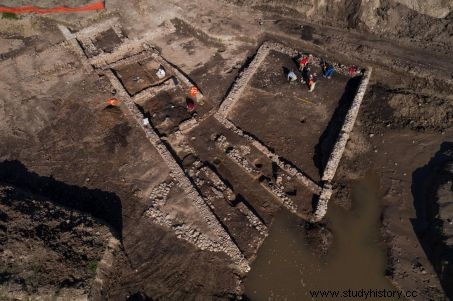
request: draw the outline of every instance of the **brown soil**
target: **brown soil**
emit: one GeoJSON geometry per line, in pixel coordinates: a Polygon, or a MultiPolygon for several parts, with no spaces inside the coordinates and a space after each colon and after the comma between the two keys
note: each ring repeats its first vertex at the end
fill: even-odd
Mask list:
{"type": "Polygon", "coordinates": [[[168,135],[177,131],[180,123],[190,118],[197,111],[189,112],[188,113],[185,93],[179,89],[171,91],[164,91],[144,103],[143,110],[147,116],[149,116],[152,123],[161,135],[168,135]]]}
{"type": "MultiPolygon", "coordinates": [[[[437,260],[420,241],[412,222],[419,214],[414,203],[418,196],[413,188],[418,185],[416,171],[428,164],[444,143],[453,139],[451,16],[436,19],[413,11],[393,1],[386,1],[377,9],[378,25],[372,28],[367,22],[366,8],[357,1],[348,1],[308,17],[301,10],[309,11],[309,5],[295,9],[291,0],[285,8],[274,5],[260,6],[261,1],[238,1],[246,6],[233,6],[226,2],[200,1],[196,2],[172,1],[157,4],[134,0],[126,11],[122,1],[110,1],[105,12],[73,15],[23,16],[18,20],[0,19],[0,51],[0,160],[18,160],[28,176],[17,182],[8,174],[2,175],[1,222],[1,256],[7,260],[9,270],[1,274],[0,280],[9,298],[27,290],[34,297],[53,295],[75,299],[96,290],[90,270],[81,267],[99,259],[105,248],[105,241],[100,238],[109,227],[121,240],[121,246],[107,275],[93,299],[130,300],[226,300],[240,296],[243,275],[238,275],[229,256],[200,250],[143,215],[150,205],[149,192],[168,177],[168,168],[122,104],[118,107],[107,107],[105,101],[114,95],[108,79],[84,71],[79,59],[63,39],[55,24],[62,23],[76,30],[113,15],[119,16],[130,39],[139,39],[172,23],[176,32],[154,36],[150,42],[162,50],[162,55],[177,66],[197,84],[205,97],[205,105],[197,107],[195,114],[201,117],[221,102],[235,78],[247,64],[262,41],[272,39],[337,62],[374,67],[373,75],[355,128],[349,141],[335,180],[333,201],[347,207],[351,183],[371,169],[379,175],[383,197],[382,230],[387,242],[389,257],[388,276],[401,291],[416,290],[421,293],[417,300],[443,300],[449,285],[439,281],[437,260]],[[62,187],[68,190],[42,191],[29,174],[49,180],[52,187],[62,187]],[[90,232],[76,227],[86,224],[93,225],[90,232]],[[37,221],[27,209],[31,208],[41,216],[37,221]],[[45,271],[47,281],[35,277],[45,271]],[[17,259],[26,255],[26,266],[17,259]],[[45,265],[37,268],[43,257],[47,259],[45,265]]],[[[252,80],[232,116],[237,123],[317,180],[331,148],[348,101],[342,97],[355,85],[337,74],[331,81],[321,79],[315,92],[310,94],[301,86],[286,84],[282,68],[294,66],[290,58],[273,53],[252,80]],[[315,104],[299,102],[301,97],[315,104]]],[[[224,129],[211,117],[189,134],[190,146],[197,150],[193,156],[212,167],[236,193],[233,203],[220,203],[215,213],[219,216],[231,214],[231,221],[223,224],[249,259],[253,258],[259,243],[247,245],[254,233],[240,230],[243,219],[237,212],[237,204],[246,204],[268,227],[281,207],[276,199],[259,184],[259,180],[244,172],[215,147],[211,136],[222,134],[237,146],[246,144],[239,137],[224,129]]],[[[143,111],[162,136],[173,136],[181,122],[193,116],[185,108],[185,91],[163,92],[145,103],[143,111]]],[[[155,77],[135,65],[117,72],[122,74],[127,91],[132,95],[156,83],[155,77]]],[[[304,188],[288,182],[285,189],[304,210],[309,210],[312,197],[304,188]]],[[[268,159],[252,151],[247,157],[270,180],[278,173],[268,159]]],[[[108,53],[118,44],[117,36],[109,32],[94,43],[108,53]]],[[[189,169],[194,158],[175,152],[180,163],[189,169]]],[[[71,6],[87,1],[67,1],[71,6]]]]}
{"type": "Polygon", "coordinates": [[[109,29],[101,34],[97,37],[95,39],[94,44],[96,48],[100,48],[101,49],[105,52],[111,53],[114,49],[116,47],[121,43],[121,40],[113,29],[109,29]]]}
{"type": "MultiPolygon", "coordinates": [[[[171,299],[186,299],[187,294],[229,296],[237,289],[237,278],[229,266],[228,256],[201,251],[180,240],[173,234],[149,221],[143,214],[147,208],[148,194],[156,184],[167,177],[169,171],[147,140],[144,134],[127,115],[123,114],[123,107],[107,107],[106,100],[112,97],[112,88],[104,78],[85,74],[77,57],[57,44],[55,48],[32,56],[25,55],[2,61],[2,83],[10,85],[2,91],[2,117],[0,155],[1,159],[18,160],[30,171],[42,177],[51,177],[74,188],[101,190],[117,196],[113,200],[103,197],[82,199],[87,202],[83,208],[88,214],[102,218],[117,230],[123,245],[109,273],[109,277],[102,285],[101,296],[93,296],[98,299],[123,300],[129,295],[142,290],[153,296],[166,296],[171,299]],[[28,60],[29,64],[19,66],[18,60],[28,60]],[[114,206],[118,206],[115,213],[110,212],[114,206]],[[179,280],[191,278],[187,283],[179,280]],[[99,206],[100,201],[104,202],[104,206],[99,206]],[[114,218],[119,216],[120,223],[114,218]]],[[[75,293],[83,295],[90,290],[90,282],[85,282],[86,274],[78,270],[79,280],[67,283],[70,288],[77,288],[78,283],[82,283],[87,289],[75,293]]],[[[62,279],[70,277],[71,269],[66,273],[54,266],[47,269],[49,279],[62,279]]],[[[58,286],[52,286],[44,293],[36,296],[53,295],[64,297],[58,286]]],[[[8,296],[14,296],[24,290],[13,286],[4,293],[8,296]]],[[[55,236],[53,243],[61,248],[66,242],[66,237],[55,236]]],[[[72,201],[77,204],[83,196],[76,190],[71,190],[71,196],[78,196],[72,201]]],[[[44,248],[36,251],[37,259],[51,251],[44,248]]],[[[27,275],[33,272],[31,267],[40,261],[36,261],[27,267],[27,275]]],[[[83,262],[74,257],[74,264],[85,266],[83,262]]],[[[12,252],[7,245],[3,245],[3,252],[12,252]]],[[[56,197],[51,195],[52,203],[64,196],[56,197]]],[[[2,279],[2,283],[6,285],[8,280],[2,279]]],[[[11,176],[7,172],[6,181],[11,176]]],[[[33,227],[40,226],[33,222],[33,227]]]]}
{"type": "MultiPolygon", "coordinates": [[[[190,133],[196,138],[191,142],[201,160],[209,162],[214,166],[223,179],[227,179],[233,190],[249,203],[257,213],[258,217],[267,225],[270,225],[273,216],[279,210],[279,206],[273,198],[262,187],[258,186],[258,178],[254,177],[243,170],[236,164],[229,159],[226,154],[216,148],[212,137],[220,134],[225,135],[230,142],[236,145],[246,144],[243,140],[225,129],[212,118],[205,121],[207,122],[190,133]]],[[[268,160],[263,161],[263,169],[270,168],[268,160]]]]}
{"type": "Polygon", "coordinates": [[[2,287],[0,291],[4,296],[9,291],[15,291],[16,298],[25,298],[29,296],[43,296],[56,294],[74,296],[89,294],[92,283],[96,274],[96,268],[103,254],[110,231],[105,225],[85,212],[74,211],[69,208],[56,205],[54,201],[65,203],[65,199],[50,199],[7,184],[1,184],[0,190],[1,236],[1,258],[2,266],[0,271],[2,287]]]}
{"type": "Polygon", "coordinates": [[[132,96],[140,92],[149,87],[157,85],[162,82],[170,78],[170,73],[169,75],[167,71],[165,78],[159,79],[153,70],[159,69],[160,64],[159,64],[151,59],[142,62],[130,64],[131,65],[121,66],[115,69],[115,71],[122,83],[126,88],[128,93],[132,96]]]}

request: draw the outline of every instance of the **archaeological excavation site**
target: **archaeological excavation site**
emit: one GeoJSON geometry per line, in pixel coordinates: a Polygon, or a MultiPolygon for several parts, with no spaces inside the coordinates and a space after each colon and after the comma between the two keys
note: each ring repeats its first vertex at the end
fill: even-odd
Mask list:
{"type": "Polygon", "coordinates": [[[0,300],[295,300],[453,300],[453,2],[440,0],[342,0],[310,1],[218,0],[214,1],[90,0],[0,0],[0,300]]]}

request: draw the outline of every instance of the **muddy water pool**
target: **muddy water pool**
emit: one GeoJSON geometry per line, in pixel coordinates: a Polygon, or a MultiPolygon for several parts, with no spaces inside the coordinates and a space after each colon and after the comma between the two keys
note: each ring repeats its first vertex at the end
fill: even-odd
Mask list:
{"type": "Polygon", "coordinates": [[[379,219],[381,211],[378,177],[373,173],[369,173],[366,177],[354,184],[352,196],[352,210],[347,210],[331,202],[327,215],[328,227],[332,235],[332,242],[327,252],[323,256],[319,248],[313,245],[307,237],[306,228],[302,221],[288,213],[281,213],[275,220],[271,227],[269,236],[259,250],[257,258],[252,265],[252,269],[246,280],[246,296],[251,301],[284,300],[288,301],[297,300],[401,300],[396,295],[397,290],[385,276],[386,256],[384,246],[379,231],[379,219]],[[320,291],[337,290],[344,297],[313,297],[310,291],[320,291]],[[381,297],[384,291],[395,291],[395,297],[381,297]],[[368,291],[369,296],[364,295],[368,291]],[[376,295],[371,295],[371,291],[376,295]]]}

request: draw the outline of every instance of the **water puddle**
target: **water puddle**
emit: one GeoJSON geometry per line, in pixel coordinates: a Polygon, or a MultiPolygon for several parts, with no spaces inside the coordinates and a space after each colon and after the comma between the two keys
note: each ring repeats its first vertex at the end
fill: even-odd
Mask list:
{"type": "Polygon", "coordinates": [[[378,292],[397,290],[384,275],[386,262],[386,257],[379,233],[379,218],[381,212],[378,177],[370,172],[366,177],[354,185],[353,194],[353,207],[350,212],[331,203],[327,217],[333,235],[332,244],[325,256],[320,256],[322,252],[310,244],[303,225],[300,220],[288,213],[283,213],[277,217],[266,240],[260,250],[246,281],[246,295],[249,300],[255,301],[284,300],[288,301],[299,300],[403,300],[396,297],[379,297],[378,292]],[[337,297],[313,297],[310,291],[338,290],[340,295],[345,294],[343,298],[337,297]],[[355,297],[356,291],[362,291],[363,295],[355,297]],[[366,296],[365,291],[370,295],[370,290],[376,295],[366,296]]]}

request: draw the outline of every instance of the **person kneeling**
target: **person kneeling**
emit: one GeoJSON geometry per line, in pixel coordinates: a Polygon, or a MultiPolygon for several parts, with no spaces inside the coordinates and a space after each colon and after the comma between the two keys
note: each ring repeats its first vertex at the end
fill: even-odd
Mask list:
{"type": "Polygon", "coordinates": [[[288,82],[291,83],[297,80],[297,76],[293,71],[289,71],[291,72],[288,72],[287,77],[288,82]]]}
{"type": "Polygon", "coordinates": [[[335,70],[333,66],[331,64],[325,63],[323,65],[323,76],[329,79],[331,78],[335,70]]]}
{"type": "Polygon", "coordinates": [[[315,88],[317,81],[317,79],[316,74],[310,74],[307,84],[309,89],[309,92],[313,92],[315,88]]]}

